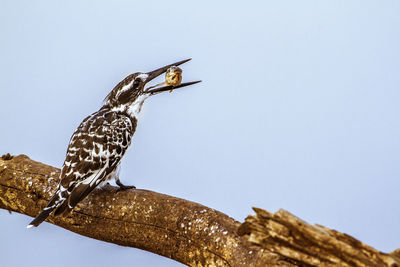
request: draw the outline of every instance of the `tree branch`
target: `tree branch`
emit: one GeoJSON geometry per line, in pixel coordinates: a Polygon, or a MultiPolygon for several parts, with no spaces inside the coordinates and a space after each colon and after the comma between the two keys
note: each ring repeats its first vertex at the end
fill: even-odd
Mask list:
{"type": "Polygon", "coordinates": [[[395,251],[390,254],[382,253],[350,236],[320,225],[313,226],[284,210],[280,210],[274,214],[262,209],[253,208],[256,214],[247,217],[245,222],[239,228],[239,234],[248,236],[250,242],[270,251],[273,251],[284,257],[292,260],[299,265],[314,266],[387,266],[398,267],[400,263],[400,250],[395,251]]]}
{"type": "MultiPolygon", "coordinates": [[[[85,236],[120,245],[143,249],[175,260],[191,266],[258,266],[331,265],[344,263],[348,266],[380,266],[384,264],[390,266],[400,266],[400,258],[396,253],[388,254],[379,252],[348,236],[323,227],[311,226],[286,212],[281,210],[275,214],[256,208],[257,215],[248,217],[239,230],[240,223],[220,212],[196,203],[150,191],[137,189],[117,192],[117,188],[108,185],[100,189],[95,190],[66,217],[58,217],[50,216],[46,221],[85,236]]],[[[47,204],[59,181],[59,169],[31,160],[25,155],[13,157],[5,155],[0,160],[0,208],[21,213],[34,217],[47,204]]]]}

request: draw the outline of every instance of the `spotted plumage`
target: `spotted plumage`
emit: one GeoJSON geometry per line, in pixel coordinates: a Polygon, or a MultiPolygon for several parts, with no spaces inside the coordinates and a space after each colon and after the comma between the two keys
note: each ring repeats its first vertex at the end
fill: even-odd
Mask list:
{"type": "Polygon", "coordinates": [[[121,189],[135,188],[131,186],[125,186],[119,181],[118,168],[121,160],[130,144],[137,125],[137,118],[144,102],[149,96],[162,92],[197,83],[192,82],[173,87],[169,86],[145,89],[146,83],[163,73],[173,65],[179,65],[189,60],[185,60],[164,67],[148,73],[135,73],[128,76],[122,81],[107,95],[101,108],[83,120],[71,137],[62,169],[60,175],[61,180],[54,194],[48,204],[27,227],[37,226],[41,223],[54,211],[55,216],[62,214],[66,215],[97,186],[109,180],[114,178],[121,189]]]}
{"type": "Polygon", "coordinates": [[[104,108],[86,118],[81,124],[72,136],[67,152],[66,157],[61,173],[62,180],[59,185],[58,192],[61,196],[60,200],[69,199],[55,210],[55,215],[65,212],[69,212],[74,206],[97,186],[102,183],[113,178],[119,179],[114,174],[122,158],[130,144],[137,125],[137,120],[135,117],[131,118],[123,114],[104,108]]]}

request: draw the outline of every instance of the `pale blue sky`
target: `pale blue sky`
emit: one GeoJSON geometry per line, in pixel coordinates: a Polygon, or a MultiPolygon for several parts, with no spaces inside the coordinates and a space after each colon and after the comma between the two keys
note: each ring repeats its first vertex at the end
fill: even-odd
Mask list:
{"type": "MultiPolygon", "coordinates": [[[[17,1],[1,0],[0,5],[0,98],[2,102],[0,141],[0,153],[26,154],[35,160],[61,167],[69,137],[84,117],[98,109],[104,97],[119,81],[132,72],[149,71],[169,63],[191,57],[192,61],[183,65],[185,81],[202,79],[204,83],[170,94],[166,93],[147,100],[132,146],[122,163],[121,180],[127,184],[195,201],[224,212],[242,222],[251,211],[252,205],[272,211],[282,208],[311,223],[317,223],[347,233],[380,250],[388,252],[400,247],[400,180],[400,127],[399,120],[400,104],[400,1],[279,1],[237,2],[197,1],[71,1],[60,3],[53,1],[17,1]]],[[[0,210],[0,248],[3,266],[180,266],[173,261],[142,251],[88,239],[46,223],[35,229],[24,229],[30,218],[0,210]]]]}

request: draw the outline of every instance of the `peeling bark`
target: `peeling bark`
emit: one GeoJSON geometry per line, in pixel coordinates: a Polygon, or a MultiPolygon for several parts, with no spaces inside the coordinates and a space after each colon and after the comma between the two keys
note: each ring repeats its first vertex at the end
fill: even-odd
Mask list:
{"type": "MultiPolygon", "coordinates": [[[[366,266],[400,266],[399,252],[390,254],[381,253],[351,237],[321,226],[311,226],[283,210],[273,214],[260,209],[255,209],[256,215],[248,217],[243,225],[223,213],[193,202],[145,190],[136,189],[117,192],[117,188],[110,185],[97,189],[78,205],[68,217],[49,216],[48,222],[85,236],[120,245],[143,249],[175,260],[190,266],[315,266],[319,265],[366,266]]],[[[16,156],[4,155],[0,160],[0,208],[21,213],[34,217],[47,204],[59,181],[59,169],[31,160],[25,155],[16,156]]]]}
{"type": "Polygon", "coordinates": [[[397,267],[400,263],[400,253],[395,251],[390,254],[382,253],[350,236],[320,225],[311,225],[284,210],[280,210],[274,214],[262,209],[253,208],[256,214],[247,217],[245,221],[239,228],[239,234],[248,236],[250,242],[270,251],[275,252],[284,257],[291,259],[293,263],[309,266],[388,266],[397,267]]]}

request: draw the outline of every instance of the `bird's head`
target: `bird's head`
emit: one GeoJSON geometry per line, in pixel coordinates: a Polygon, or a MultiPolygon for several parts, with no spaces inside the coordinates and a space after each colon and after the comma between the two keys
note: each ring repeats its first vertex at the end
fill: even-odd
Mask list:
{"type": "Polygon", "coordinates": [[[201,81],[197,81],[184,83],[174,86],[163,83],[156,86],[146,87],[146,86],[150,81],[164,73],[171,67],[180,65],[190,60],[188,59],[168,65],[147,73],[134,73],[128,76],[115,86],[115,87],[107,96],[104,101],[104,106],[114,110],[124,111],[132,114],[129,115],[136,115],[133,113],[138,113],[145,99],[152,95],[167,91],[173,90],[200,82],[201,81]]]}

